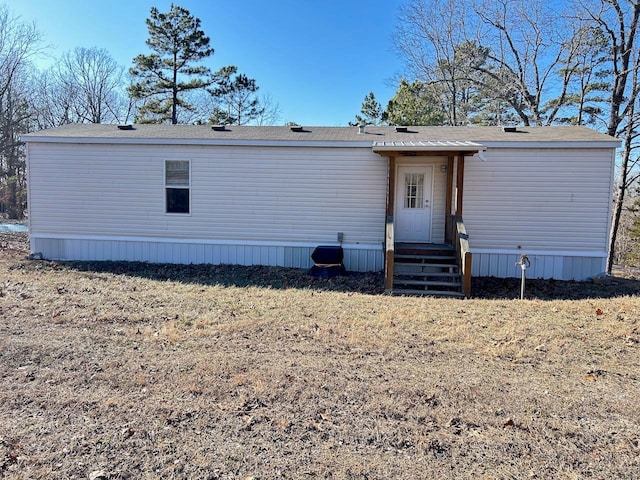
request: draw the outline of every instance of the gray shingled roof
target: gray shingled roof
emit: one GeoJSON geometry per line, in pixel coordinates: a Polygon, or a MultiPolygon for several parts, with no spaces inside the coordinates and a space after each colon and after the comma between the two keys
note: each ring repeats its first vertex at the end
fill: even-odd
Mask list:
{"type": "Polygon", "coordinates": [[[224,131],[217,131],[206,125],[154,125],[146,124],[134,125],[131,130],[119,129],[116,125],[100,124],[72,124],[61,127],[34,132],[23,136],[24,141],[64,141],[88,139],[112,139],[116,141],[120,139],[161,140],[165,143],[172,140],[179,144],[181,139],[193,144],[200,140],[204,143],[212,143],[229,141],[253,143],[258,142],[355,142],[365,144],[391,145],[395,142],[474,142],[481,143],[508,142],[620,142],[615,138],[585,127],[578,126],[546,127],[517,127],[517,132],[505,132],[499,127],[433,127],[426,126],[408,127],[406,132],[397,132],[395,127],[365,127],[365,133],[358,133],[358,127],[304,127],[302,131],[293,131],[290,127],[278,126],[227,126],[224,131]]]}

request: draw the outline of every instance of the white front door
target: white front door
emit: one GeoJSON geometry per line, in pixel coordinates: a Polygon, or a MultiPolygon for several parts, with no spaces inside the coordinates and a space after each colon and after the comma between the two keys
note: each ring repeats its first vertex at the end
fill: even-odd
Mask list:
{"type": "Polygon", "coordinates": [[[394,229],[396,242],[431,242],[431,217],[433,166],[398,166],[397,173],[394,229]]]}

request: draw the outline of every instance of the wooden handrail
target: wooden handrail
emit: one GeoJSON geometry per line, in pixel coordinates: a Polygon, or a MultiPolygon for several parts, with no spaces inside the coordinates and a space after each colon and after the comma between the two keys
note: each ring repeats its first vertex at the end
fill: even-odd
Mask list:
{"type": "Polygon", "coordinates": [[[453,231],[452,236],[454,239],[454,246],[458,263],[462,277],[462,291],[465,296],[469,297],[471,293],[471,281],[472,259],[472,253],[470,252],[469,239],[463,220],[462,216],[448,216],[452,218],[447,218],[447,227],[451,226],[453,231]]]}
{"type": "Polygon", "coordinates": [[[393,215],[388,215],[386,220],[385,233],[385,289],[387,292],[391,292],[393,287],[394,253],[395,248],[394,227],[394,220],[393,215]]]}

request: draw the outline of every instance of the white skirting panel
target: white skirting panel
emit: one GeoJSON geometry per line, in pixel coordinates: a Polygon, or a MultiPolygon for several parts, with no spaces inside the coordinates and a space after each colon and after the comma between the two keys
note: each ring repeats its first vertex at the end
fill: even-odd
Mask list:
{"type": "MultiPolygon", "coordinates": [[[[277,266],[297,268],[308,268],[314,264],[310,257],[316,246],[292,245],[244,244],[240,242],[203,242],[183,240],[127,239],[73,238],[51,238],[43,235],[31,236],[31,252],[40,254],[46,259],[52,260],[105,261],[138,261],[156,263],[195,264],[220,264],[277,266]]],[[[359,272],[379,271],[383,270],[383,252],[381,246],[343,245],[344,253],[344,263],[347,270],[359,272]]]]}
{"type": "MultiPolygon", "coordinates": [[[[600,275],[605,271],[607,257],[602,254],[561,254],[556,255],[548,253],[540,254],[527,254],[531,265],[526,271],[527,278],[555,279],[560,280],[584,280],[600,275]]],[[[473,252],[472,276],[490,276],[502,278],[520,277],[522,271],[520,266],[516,265],[520,258],[520,254],[510,253],[497,253],[473,252]]]]}

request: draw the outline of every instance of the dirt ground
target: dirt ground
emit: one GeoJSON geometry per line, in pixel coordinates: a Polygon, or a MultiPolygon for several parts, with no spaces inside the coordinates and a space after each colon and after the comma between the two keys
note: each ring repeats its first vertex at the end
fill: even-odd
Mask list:
{"type": "Polygon", "coordinates": [[[329,281],[310,279],[303,271],[257,267],[152,265],[140,263],[70,263],[27,260],[26,235],[0,234],[0,479],[265,479],[280,478],[387,479],[640,478],[640,279],[634,271],[588,283],[528,281],[527,300],[519,301],[519,281],[474,278],[474,298],[465,300],[384,296],[381,275],[354,275],[329,281]]]}

